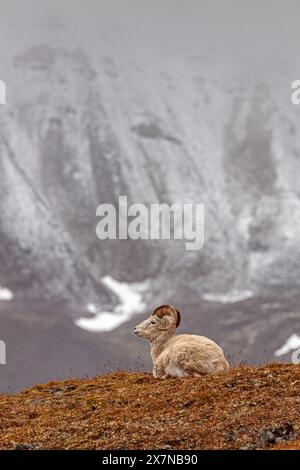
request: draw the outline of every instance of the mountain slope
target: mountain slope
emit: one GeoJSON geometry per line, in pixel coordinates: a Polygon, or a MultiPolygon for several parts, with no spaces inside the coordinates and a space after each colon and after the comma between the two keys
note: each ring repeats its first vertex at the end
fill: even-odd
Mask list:
{"type": "Polygon", "coordinates": [[[225,76],[219,81],[208,58],[180,58],[180,70],[176,64],[143,66],[139,63],[108,55],[92,56],[82,49],[37,45],[16,55],[11,66],[12,97],[9,105],[1,108],[0,163],[0,195],[1,223],[0,282],[9,284],[18,294],[80,301],[84,297],[103,304],[113,301],[100,281],[105,274],[131,282],[148,279],[173,291],[187,283],[197,289],[197,296],[210,291],[225,292],[233,288],[248,289],[261,293],[283,285],[295,290],[299,283],[299,195],[297,175],[300,169],[298,132],[293,123],[297,112],[281,99],[285,77],[272,89],[264,80],[225,76]],[[95,234],[97,205],[106,202],[116,205],[120,194],[128,196],[128,202],[205,203],[205,248],[200,252],[185,252],[183,243],[148,241],[98,241],[95,234]]]}

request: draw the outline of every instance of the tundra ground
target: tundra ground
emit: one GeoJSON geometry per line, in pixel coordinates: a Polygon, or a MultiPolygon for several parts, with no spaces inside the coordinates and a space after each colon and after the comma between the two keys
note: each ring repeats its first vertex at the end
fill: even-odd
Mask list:
{"type": "Polygon", "coordinates": [[[294,365],[272,364],[261,368],[244,366],[231,369],[228,374],[194,378],[156,380],[149,374],[120,372],[84,380],[69,380],[39,385],[15,395],[0,395],[0,449],[284,449],[300,449],[300,366],[294,365]]]}

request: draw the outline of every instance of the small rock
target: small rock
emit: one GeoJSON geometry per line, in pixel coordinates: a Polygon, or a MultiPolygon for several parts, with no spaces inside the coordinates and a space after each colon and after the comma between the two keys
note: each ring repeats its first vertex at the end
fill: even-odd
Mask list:
{"type": "Polygon", "coordinates": [[[251,450],[255,450],[255,446],[253,444],[249,443],[247,444],[246,444],[238,449],[241,450],[246,450],[244,451],[251,450]]]}
{"type": "Polygon", "coordinates": [[[18,444],[15,446],[15,450],[30,450],[34,449],[34,446],[29,444],[18,444]]]}
{"type": "Polygon", "coordinates": [[[138,377],[135,381],[135,383],[140,384],[140,383],[144,383],[144,378],[142,377],[138,377]]]}
{"type": "Polygon", "coordinates": [[[291,423],[287,422],[288,423],[284,423],[282,426],[276,427],[272,427],[265,430],[261,435],[261,440],[266,444],[273,444],[282,440],[288,440],[292,435],[293,437],[294,430],[293,426],[291,423]]]}
{"type": "Polygon", "coordinates": [[[66,391],[71,391],[76,389],[78,387],[75,385],[70,385],[66,387],[66,391]]]}
{"type": "Polygon", "coordinates": [[[171,446],[173,447],[180,444],[181,442],[181,440],[179,439],[173,439],[166,441],[166,443],[165,445],[171,446]]]}
{"type": "Polygon", "coordinates": [[[44,402],[45,400],[42,398],[38,398],[30,401],[30,404],[34,405],[36,404],[40,404],[44,402]]]}
{"type": "Polygon", "coordinates": [[[181,405],[181,408],[187,408],[191,406],[194,402],[195,401],[191,400],[186,402],[181,405]]]}
{"type": "Polygon", "coordinates": [[[228,443],[233,441],[234,439],[234,433],[232,432],[228,432],[226,436],[225,437],[225,442],[228,443]]]}
{"type": "Polygon", "coordinates": [[[271,444],[275,443],[276,439],[276,437],[274,433],[271,429],[268,429],[264,431],[261,436],[262,441],[267,444],[271,444]]]}
{"type": "Polygon", "coordinates": [[[294,433],[294,429],[292,423],[288,422],[286,423],[285,423],[280,427],[277,430],[277,431],[280,435],[280,437],[289,436],[293,434],[294,433]]]}

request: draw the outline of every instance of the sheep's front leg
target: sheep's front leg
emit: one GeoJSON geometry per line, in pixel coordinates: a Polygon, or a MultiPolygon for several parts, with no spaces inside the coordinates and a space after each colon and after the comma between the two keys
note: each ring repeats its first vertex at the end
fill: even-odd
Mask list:
{"type": "Polygon", "coordinates": [[[165,372],[164,372],[163,368],[156,365],[153,366],[153,372],[152,370],[154,378],[158,378],[158,379],[162,378],[166,378],[165,372]]]}

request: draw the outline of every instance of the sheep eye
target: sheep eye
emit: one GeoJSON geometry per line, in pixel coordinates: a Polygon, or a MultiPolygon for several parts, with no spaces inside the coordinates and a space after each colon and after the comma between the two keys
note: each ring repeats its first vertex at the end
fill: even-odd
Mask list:
{"type": "Polygon", "coordinates": [[[151,321],[150,324],[155,324],[155,321],[151,321]]]}

